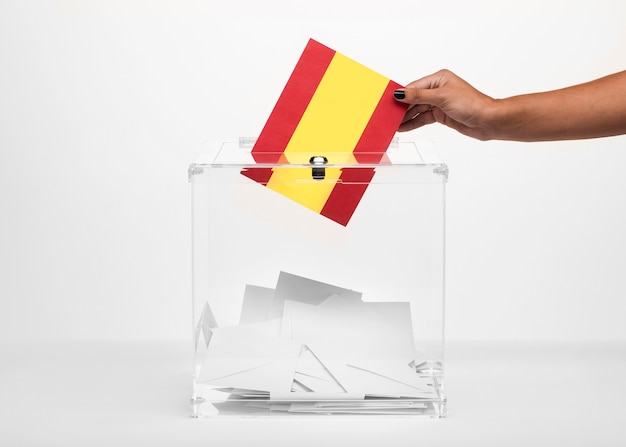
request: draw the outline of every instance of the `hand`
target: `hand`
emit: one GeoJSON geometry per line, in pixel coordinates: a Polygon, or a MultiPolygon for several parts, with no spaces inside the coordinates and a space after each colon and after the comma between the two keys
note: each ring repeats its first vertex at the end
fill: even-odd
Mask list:
{"type": "Polygon", "coordinates": [[[494,139],[493,130],[490,126],[490,118],[496,101],[488,96],[478,91],[469,84],[448,70],[443,70],[410,83],[403,89],[396,90],[394,97],[400,102],[411,104],[398,130],[402,132],[412,130],[431,123],[438,122],[458,131],[465,135],[482,140],[494,139]]]}

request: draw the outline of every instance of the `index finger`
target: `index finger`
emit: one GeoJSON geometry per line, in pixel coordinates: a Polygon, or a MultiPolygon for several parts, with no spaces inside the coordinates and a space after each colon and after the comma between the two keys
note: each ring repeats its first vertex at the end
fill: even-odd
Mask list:
{"type": "Polygon", "coordinates": [[[406,85],[407,88],[426,89],[434,89],[445,85],[447,79],[452,73],[448,70],[444,69],[430,75],[421,78],[410,83],[406,85]]]}

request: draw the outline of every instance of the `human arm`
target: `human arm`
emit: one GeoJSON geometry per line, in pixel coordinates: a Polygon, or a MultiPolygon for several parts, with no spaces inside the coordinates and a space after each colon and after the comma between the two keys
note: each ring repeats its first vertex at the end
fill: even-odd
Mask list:
{"type": "Polygon", "coordinates": [[[396,99],[411,105],[398,131],[408,131],[437,121],[465,135],[482,140],[548,141],[553,140],[580,139],[626,134],[626,70],[587,83],[552,91],[522,95],[501,99],[494,99],[482,93],[448,70],[443,70],[414,82],[399,90],[405,94],[403,99],[396,93],[396,99]]]}

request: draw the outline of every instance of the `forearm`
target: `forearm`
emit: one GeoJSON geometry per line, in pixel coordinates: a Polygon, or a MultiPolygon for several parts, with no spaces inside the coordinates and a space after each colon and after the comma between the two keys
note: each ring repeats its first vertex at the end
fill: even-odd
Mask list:
{"type": "Polygon", "coordinates": [[[591,82],[553,91],[517,96],[493,101],[489,120],[490,136],[494,139],[526,141],[541,141],[590,138],[617,135],[626,133],[626,70],[591,82]]]}

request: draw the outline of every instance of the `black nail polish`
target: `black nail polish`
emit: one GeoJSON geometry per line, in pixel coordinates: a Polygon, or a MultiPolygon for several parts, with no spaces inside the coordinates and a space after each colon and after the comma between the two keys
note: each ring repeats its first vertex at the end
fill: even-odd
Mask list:
{"type": "Polygon", "coordinates": [[[399,99],[405,99],[405,91],[403,90],[395,90],[394,93],[394,98],[399,99]]]}

